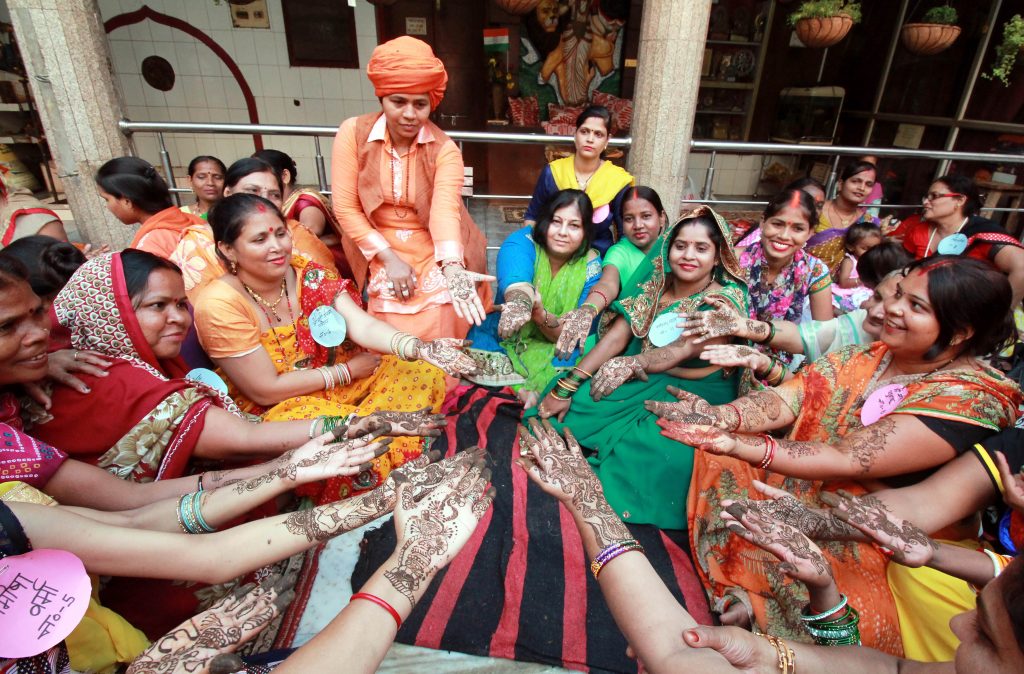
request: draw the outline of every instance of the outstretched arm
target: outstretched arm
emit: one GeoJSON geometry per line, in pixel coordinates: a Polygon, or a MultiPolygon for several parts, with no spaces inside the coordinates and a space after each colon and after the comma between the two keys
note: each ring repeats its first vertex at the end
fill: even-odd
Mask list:
{"type": "MultiPolygon", "coordinates": [[[[601,569],[598,582],[617,624],[648,671],[655,672],[699,671],[710,672],[731,672],[736,671],[715,653],[694,651],[678,639],[679,630],[697,626],[692,617],[674,598],[643,554],[634,551],[618,555],[601,569]]],[[[517,461],[536,484],[563,504],[572,515],[582,538],[587,556],[592,559],[609,546],[629,540],[632,536],[605,499],[601,485],[581,453],[578,444],[568,430],[565,442],[547,422],[543,425],[531,419],[530,432],[521,429],[520,442],[526,454],[517,461]]]]}
{"type": "Polygon", "coordinates": [[[450,475],[417,503],[413,500],[409,483],[400,484],[395,519],[397,542],[395,552],[375,573],[334,620],[274,671],[286,674],[323,671],[325,662],[345,663],[345,672],[368,673],[375,672],[386,654],[400,625],[423,595],[438,572],[452,560],[469,539],[493,498],[493,488],[488,488],[489,473],[481,456],[464,452],[459,455],[467,458],[450,475]]]}
{"type": "Polygon", "coordinates": [[[783,439],[777,440],[763,435],[733,434],[716,427],[659,420],[663,435],[712,453],[727,455],[786,475],[808,479],[827,480],[847,477],[854,478],[888,477],[930,468],[950,460],[956,455],[951,445],[925,426],[918,418],[903,414],[891,414],[878,421],[847,435],[834,445],[822,442],[808,442],[783,439]]]}

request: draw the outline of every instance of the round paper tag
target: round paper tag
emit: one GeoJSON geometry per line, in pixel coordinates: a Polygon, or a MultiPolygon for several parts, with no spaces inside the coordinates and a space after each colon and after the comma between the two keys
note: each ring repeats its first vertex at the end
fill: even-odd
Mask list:
{"type": "Polygon", "coordinates": [[[663,347],[677,340],[684,330],[676,325],[680,322],[678,313],[672,312],[660,316],[653,322],[648,335],[648,339],[653,346],[658,347],[663,347]]]}
{"type": "Polygon", "coordinates": [[[228,393],[228,387],[222,378],[214,372],[206,368],[195,368],[186,374],[185,379],[204,384],[225,395],[228,393]]]}
{"type": "Polygon", "coordinates": [[[860,415],[864,426],[871,425],[890,413],[904,400],[908,393],[906,386],[895,384],[890,384],[882,387],[873,392],[864,403],[860,415]]]}
{"type": "Polygon", "coordinates": [[[326,305],[322,305],[311,312],[308,319],[310,331],[315,342],[325,347],[336,347],[344,341],[347,331],[345,319],[332,307],[326,305]]]}
{"type": "Polygon", "coordinates": [[[968,237],[961,233],[956,233],[947,237],[940,241],[937,247],[938,254],[958,255],[962,253],[966,250],[968,243],[968,237]]]}
{"type": "Polygon", "coordinates": [[[81,561],[73,554],[64,550],[41,549],[0,559],[0,658],[19,658],[35,656],[48,650],[65,639],[80,622],[88,607],[91,590],[90,579],[81,561]]]}

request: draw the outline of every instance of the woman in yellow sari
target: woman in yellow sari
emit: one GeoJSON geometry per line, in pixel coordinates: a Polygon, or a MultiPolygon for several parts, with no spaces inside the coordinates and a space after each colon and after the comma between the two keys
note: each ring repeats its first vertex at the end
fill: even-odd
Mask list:
{"type": "Polygon", "coordinates": [[[629,172],[602,158],[610,139],[610,112],[603,106],[593,105],[583,110],[577,118],[574,139],[575,150],[572,155],[549,163],[542,171],[524,217],[524,226],[533,227],[542,213],[544,207],[558,190],[579,189],[585,191],[590,198],[594,209],[595,236],[593,244],[603,256],[620,235],[621,202],[627,188],[635,183],[629,172]]]}
{"type": "MultiPolygon", "coordinates": [[[[460,352],[461,340],[443,339],[427,343],[371,317],[362,310],[359,296],[352,283],[292,252],[292,236],[281,214],[272,202],[247,193],[224,198],[209,214],[218,252],[230,272],[202,289],[196,304],[196,326],[201,344],[230,381],[231,394],[243,410],[260,415],[264,420],[311,419],[311,434],[324,431],[349,414],[380,410],[409,412],[426,408],[438,411],[445,394],[445,372],[456,377],[473,370],[472,359],[460,352]],[[338,329],[322,331],[321,317],[338,329]],[[358,347],[386,354],[381,356],[358,347]]],[[[320,499],[327,501],[378,485],[393,468],[420,454],[422,446],[418,439],[397,439],[389,452],[374,461],[372,467],[354,478],[332,479],[320,499]]]]}

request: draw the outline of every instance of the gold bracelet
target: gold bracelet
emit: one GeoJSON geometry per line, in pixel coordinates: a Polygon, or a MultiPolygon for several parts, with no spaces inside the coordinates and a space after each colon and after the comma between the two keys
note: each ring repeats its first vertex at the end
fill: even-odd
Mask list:
{"type": "Polygon", "coordinates": [[[768,640],[775,650],[778,658],[778,667],[780,674],[796,674],[796,657],[794,651],[780,638],[767,634],[762,633],[761,636],[768,640]]]}

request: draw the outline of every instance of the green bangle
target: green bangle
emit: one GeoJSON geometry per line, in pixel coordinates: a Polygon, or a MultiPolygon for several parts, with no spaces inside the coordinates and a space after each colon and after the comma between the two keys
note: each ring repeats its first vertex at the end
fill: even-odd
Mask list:
{"type": "Polygon", "coordinates": [[[594,304],[590,302],[586,302],[579,306],[581,306],[581,308],[585,307],[589,307],[593,309],[595,313],[599,313],[600,309],[594,304]]]}

